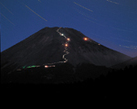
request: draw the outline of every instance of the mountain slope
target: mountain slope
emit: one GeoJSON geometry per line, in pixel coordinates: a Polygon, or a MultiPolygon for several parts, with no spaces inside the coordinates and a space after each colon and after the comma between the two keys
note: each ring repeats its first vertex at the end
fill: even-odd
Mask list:
{"type": "Polygon", "coordinates": [[[128,60],[113,66],[112,67],[112,68],[117,69],[125,69],[123,68],[128,67],[132,65],[133,66],[137,66],[137,57],[133,57],[135,58],[132,58],[128,60]]]}
{"type": "MultiPolygon", "coordinates": [[[[64,44],[66,43],[66,39],[60,35],[57,31],[58,27],[50,28],[47,27],[39,31],[22,41],[13,46],[6,50],[1,53],[2,61],[1,65],[2,69],[13,68],[14,71],[18,68],[22,68],[23,66],[36,65],[44,65],[48,63],[52,63],[60,61],[64,61],[62,57],[64,53],[64,44]]],[[[67,49],[69,52],[69,54],[65,56],[68,60],[68,64],[69,63],[75,66],[76,66],[81,63],[89,63],[100,66],[107,66],[107,67],[120,63],[129,59],[130,59],[130,57],[116,51],[110,49],[101,45],[89,38],[86,38],[89,40],[83,40],[83,38],[87,36],[78,31],[70,28],[60,28],[60,33],[63,33],[66,37],[70,38],[70,41],[68,45],[67,49]]]]}

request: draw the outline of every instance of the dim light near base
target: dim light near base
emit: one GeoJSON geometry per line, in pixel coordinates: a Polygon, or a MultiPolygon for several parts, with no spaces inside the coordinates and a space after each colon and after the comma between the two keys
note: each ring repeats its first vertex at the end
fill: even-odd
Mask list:
{"type": "Polygon", "coordinates": [[[47,68],[50,66],[46,65],[43,67],[47,68]]]}
{"type": "Polygon", "coordinates": [[[46,68],[55,67],[55,65],[45,65],[44,67],[46,68]]]}
{"type": "Polygon", "coordinates": [[[17,69],[17,71],[21,71],[21,69],[17,69]]]}

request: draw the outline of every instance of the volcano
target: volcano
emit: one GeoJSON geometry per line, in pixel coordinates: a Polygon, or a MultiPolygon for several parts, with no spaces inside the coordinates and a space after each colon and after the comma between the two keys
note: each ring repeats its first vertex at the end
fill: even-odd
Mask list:
{"type": "Polygon", "coordinates": [[[131,92],[127,91],[126,94],[127,95],[128,92],[130,97],[134,90],[131,86],[135,87],[135,83],[136,78],[134,78],[136,73],[135,67],[131,69],[119,70],[117,71],[111,70],[111,66],[124,62],[129,63],[136,63],[136,58],[132,59],[128,56],[108,48],[100,44],[86,36],[80,32],[71,28],[57,28],[59,27],[50,28],[46,27],[32,35],[26,39],[20,42],[6,50],[1,53],[1,74],[2,94],[4,95],[4,99],[6,94],[8,97],[13,98],[16,94],[19,98],[23,98],[19,95],[26,95],[25,99],[32,94],[36,99],[36,94],[41,97],[41,96],[47,99],[53,98],[60,98],[61,96],[65,98],[84,98],[84,101],[88,97],[94,100],[107,100],[111,101],[119,99],[121,101],[131,99],[129,96],[125,96],[124,90],[131,89],[131,92]]]}
{"type": "Polygon", "coordinates": [[[82,80],[86,78],[95,78],[102,74],[106,74],[106,72],[108,72],[109,67],[110,67],[119,63],[121,63],[129,59],[131,59],[132,58],[128,56],[108,48],[100,44],[86,36],[80,32],[71,28],[63,28],[55,27],[51,28],[47,27],[35,33],[29,37],[13,46],[6,50],[1,53],[1,73],[2,83],[12,83],[10,82],[17,83],[46,83],[48,82],[53,83],[65,81],[82,80]]]}
{"type": "Polygon", "coordinates": [[[36,67],[43,66],[48,67],[50,63],[50,67],[54,67],[58,64],[62,64],[67,63],[75,67],[84,63],[88,63],[93,65],[94,66],[102,66],[109,67],[125,61],[132,58],[128,56],[121,53],[108,48],[100,44],[81,33],[81,32],[71,28],[64,28],[54,27],[52,28],[46,27],[35,33],[29,37],[13,46],[7,49],[1,53],[1,60],[2,58],[1,65],[2,73],[10,73],[17,70],[17,69],[21,69],[26,67],[28,66],[32,66],[36,67]]]}

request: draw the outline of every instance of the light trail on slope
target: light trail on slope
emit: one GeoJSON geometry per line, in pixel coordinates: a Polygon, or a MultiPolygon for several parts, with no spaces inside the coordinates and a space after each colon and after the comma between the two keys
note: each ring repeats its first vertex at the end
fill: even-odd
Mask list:
{"type": "Polygon", "coordinates": [[[58,31],[63,27],[60,27],[60,28],[55,31],[58,32],[60,36],[62,36],[66,39],[66,43],[64,44],[65,48],[66,49],[62,52],[65,52],[65,54],[63,54],[62,59],[64,59],[64,61],[54,62],[57,63],[65,63],[69,60],[68,59],[64,57],[69,54],[67,47],[68,47],[68,43],[70,40],[70,38],[68,38],[62,33],[58,31]]]}
{"type": "MultiPolygon", "coordinates": [[[[52,66],[54,65],[55,66],[54,64],[65,63],[69,60],[68,59],[64,57],[69,54],[67,47],[68,47],[68,43],[70,40],[70,38],[68,38],[62,33],[58,31],[63,27],[61,27],[57,29],[56,32],[60,34],[59,35],[65,38],[66,40],[65,44],[62,44],[65,46],[65,50],[64,51],[62,51],[66,53],[62,55],[62,59],[64,59],[64,61],[60,61],[51,63],[47,63],[52,66]]],[[[45,66],[46,66],[46,65],[45,64],[45,66]]]]}
{"type": "MultiPolygon", "coordinates": [[[[27,66],[23,66],[23,70],[24,69],[26,68],[26,69],[30,68],[34,68],[44,66],[45,68],[54,67],[55,67],[55,64],[64,63],[66,63],[68,60],[65,56],[69,54],[68,49],[68,43],[70,40],[71,39],[67,37],[62,33],[58,31],[63,27],[61,27],[57,29],[56,32],[60,34],[59,35],[65,38],[66,40],[65,44],[62,44],[66,47],[65,48],[63,52],[66,53],[62,55],[62,59],[65,61],[61,61],[50,63],[48,63],[44,65],[37,65],[27,66]]],[[[17,69],[17,71],[21,71],[21,69],[17,69]]]]}
{"type": "MultiPolygon", "coordinates": [[[[45,68],[49,68],[57,66],[55,65],[61,63],[62,64],[63,63],[67,63],[68,61],[68,60],[65,56],[69,54],[68,47],[68,43],[70,42],[70,38],[67,37],[62,33],[58,31],[63,27],[61,27],[57,29],[56,32],[59,33],[60,36],[65,38],[66,40],[67,41],[63,44],[64,46],[65,47],[63,52],[65,53],[62,55],[62,59],[65,61],[61,61],[50,63],[49,63],[41,65],[37,65],[25,66],[21,67],[24,69],[33,68],[40,67],[44,66],[45,68]]],[[[84,36],[83,40],[86,41],[92,42],[89,38],[85,37],[84,36]]],[[[17,71],[21,71],[23,69],[17,69],[17,71]]],[[[102,45],[100,44],[98,43],[98,45],[102,45]]]]}

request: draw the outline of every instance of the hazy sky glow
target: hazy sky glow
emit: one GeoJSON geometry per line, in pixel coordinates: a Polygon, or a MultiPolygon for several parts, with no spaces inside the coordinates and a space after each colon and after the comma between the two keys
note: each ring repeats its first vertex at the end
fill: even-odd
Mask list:
{"type": "Polygon", "coordinates": [[[2,51],[10,47],[31,35],[36,32],[45,27],[66,27],[73,28],[81,32],[87,36],[105,46],[123,53],[133,57],[137,55],[137,0],[0,0],[0,15],[1,23],[0,27],[1,31],[1,51],[2,51]]]}

